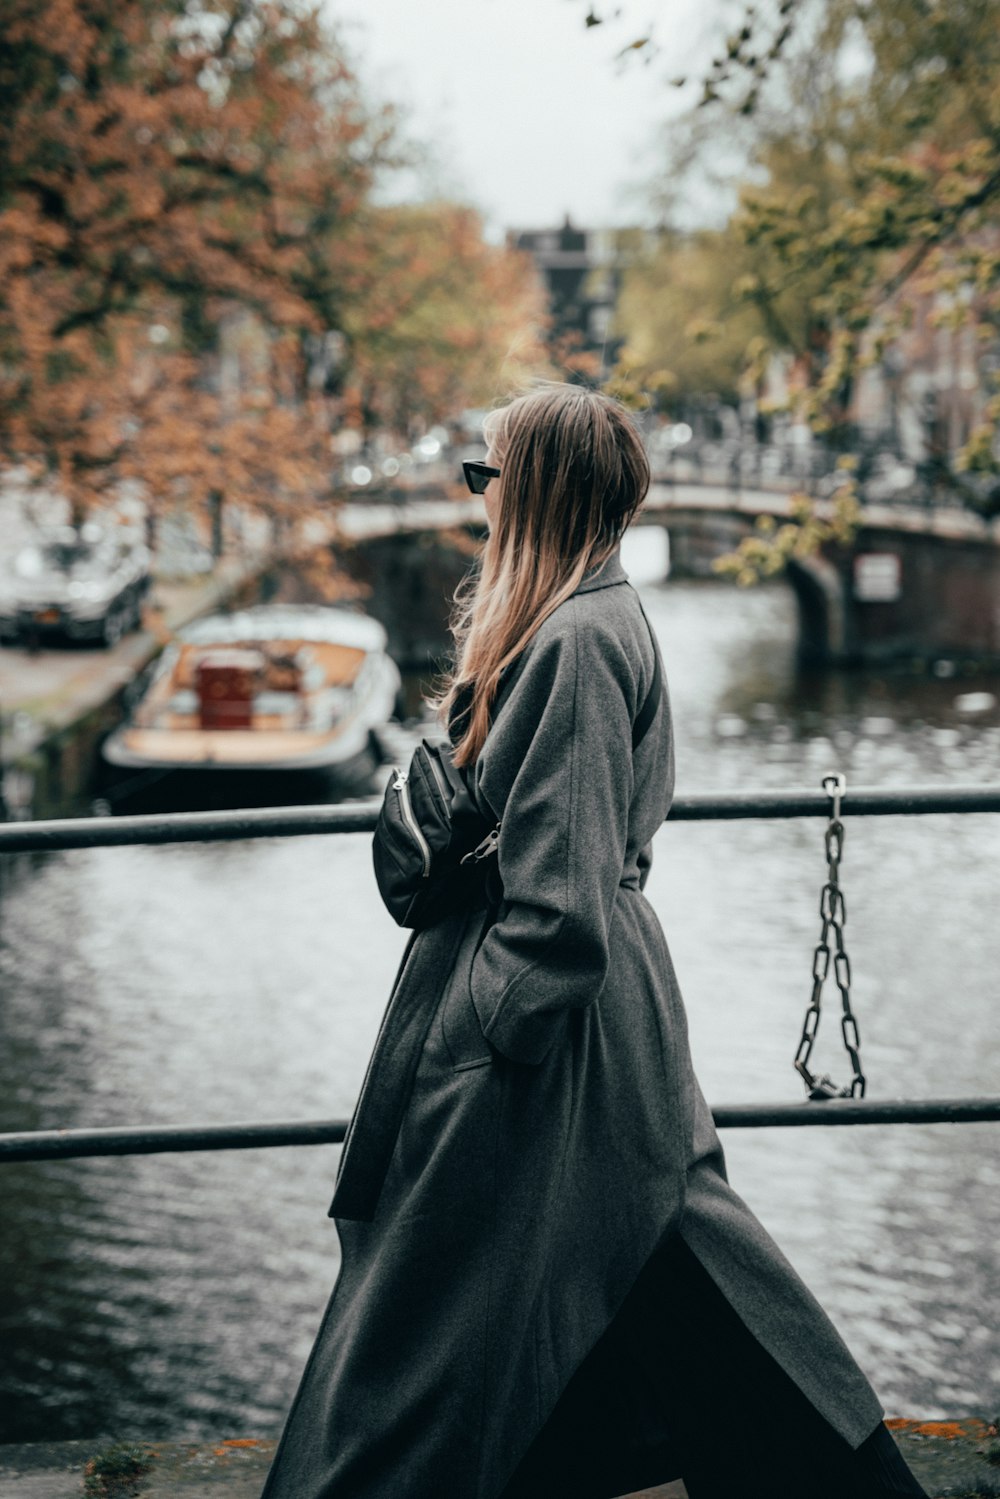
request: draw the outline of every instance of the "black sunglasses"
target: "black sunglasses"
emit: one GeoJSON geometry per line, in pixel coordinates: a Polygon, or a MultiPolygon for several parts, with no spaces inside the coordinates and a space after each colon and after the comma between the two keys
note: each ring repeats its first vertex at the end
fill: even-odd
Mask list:
{"type": "Polygon", "coordinates": [[[462,465],[465,478],[469,489],[473,494],[482,495],[492,479],[500,477],[501,469],[476,461],[463,461],[462,465]]]}

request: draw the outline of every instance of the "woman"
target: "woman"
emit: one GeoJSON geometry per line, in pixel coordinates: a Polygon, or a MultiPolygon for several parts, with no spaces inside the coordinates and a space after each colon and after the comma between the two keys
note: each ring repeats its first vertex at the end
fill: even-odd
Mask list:
{"type": "Polygon", "coordinates": [[[409,942],[341,1158],[333,1207],[344,1260],[265,1489],[266,1499],[604,1499],[683,1475],[691,1498],[854,1499],[923,1492],[897,1454],[875,1395],[830,1322],[726,1178],[722,1150],[690,1062],[684,1007],[658,919],[643,895],[652,839],[671,805],[673,754],[666,694],[656,696],[657,650],[617,548],[649,485],[646,456],[626,412],[603,394],[558,385],[522,397],[488,419],[488,534],[478,579],[457,616],[455,670],[442,702],[455,756],[489,825],[500,824],[494,885],[409,942]],[[656,708],[649,729],[632,745],[647,703],[656,708]]]}

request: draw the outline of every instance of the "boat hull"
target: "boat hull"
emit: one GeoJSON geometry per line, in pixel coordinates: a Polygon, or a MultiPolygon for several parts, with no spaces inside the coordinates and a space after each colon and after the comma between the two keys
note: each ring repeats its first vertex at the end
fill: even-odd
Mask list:
{"type": "Polygon", "coordinates": [[[153,766],[144,770],[106,769],[99,795],[113,813],[170,812],[317,805],[373,793],[378,760],[372,748],[351,760],[323,769],[213,772],[200,768],[168,769],[153,766]]]}

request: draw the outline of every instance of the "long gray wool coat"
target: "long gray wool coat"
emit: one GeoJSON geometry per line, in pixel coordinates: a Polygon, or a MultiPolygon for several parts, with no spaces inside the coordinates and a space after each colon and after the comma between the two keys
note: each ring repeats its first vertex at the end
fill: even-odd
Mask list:
{"type": "Polygon", "coordinates": [[[501,683],[491,729],[474,771],[477,796],[502,825],[498,854],[504,901],[450,917],[411,939],[397,977],[344,1150],[333,1207],[344,1255],[340,1272],[264,1491],[266,1499],[496,1499],[571,1376],[606,1327],[663,1234],[678,1231],[746,1325],[830,1423],[855,1447],[879,1425],[882,1408],[836,1330],[756,1218],[727,1183],[722,1150],[691,1065],[683,1003],[659,921],[643,893],[652,837],[665,819],[672,794],[673,756],[667,697],[633,755],[630,730],[651,683],[655,646],[616,552],[544,624],[501,683]]]}

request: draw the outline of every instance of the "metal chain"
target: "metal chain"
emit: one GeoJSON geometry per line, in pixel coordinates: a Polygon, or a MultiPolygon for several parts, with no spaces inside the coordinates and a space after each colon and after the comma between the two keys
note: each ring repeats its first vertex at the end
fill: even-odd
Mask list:
{"type": "Polygon", "coordinates": [[[813,956],[811,995],[793,1065],[805,1082],[810,1101],[838,1097],[864,1097],[866,1080],[862,1070],[858,1024],[851,1007],[851,968],[844,940],[846,906],[839,880],[845,833],[840,817],[841,802],[846,792],[846,778],[840,773],[828,773],[821,783],[831,802],[829,821],[824,836],[828,878],[822,889],[819,908],[822,921],[821,934],[813,956]],[[830,969],[832,954],[835,979],[842,1003],[841,1027],[843,1042],[853,1068],[853,1076],[849,1084],[839,1089],[828,1075],[816,1076],[810,1069],[809,1064],[820,1021],[823,986],[830,969]]]}

